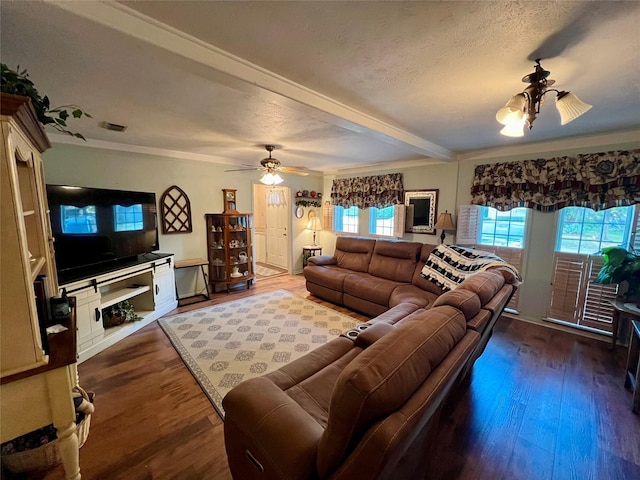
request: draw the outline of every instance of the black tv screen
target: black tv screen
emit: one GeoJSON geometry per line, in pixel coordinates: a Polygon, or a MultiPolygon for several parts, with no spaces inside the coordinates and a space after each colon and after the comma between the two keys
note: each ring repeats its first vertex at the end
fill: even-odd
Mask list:
{"type": "Polygon", "coordinates": [[[60,281],[68,281],[83,277],[110,264],[116,265],[133,257],[158,250],[158,236],[155,193],[92,188],[60,185],[47,185],[47,196],[49,205],[51,225],[55,241],[54,245],[57,268],[60,281]]]}

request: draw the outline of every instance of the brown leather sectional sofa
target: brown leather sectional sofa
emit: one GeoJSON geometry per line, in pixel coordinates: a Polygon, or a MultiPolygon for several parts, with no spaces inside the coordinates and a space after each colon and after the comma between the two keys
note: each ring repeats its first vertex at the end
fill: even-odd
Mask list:
{"type": "Polygon", "coordinates": [[[309,291],[322,298],[377,316],[274,372],[243,382],[228,393],[222,402],[225,409],[225,442],[231,473],[235,479],[377,479],[424,478],[427,453],[445,400],[454,386],[461,381],[485,347],[494,324],[517,287],[517,279],[507,270],[483,271],[470,276],[457,289],[445,293],[418,275],[433,245],[340,236],[333,257],[313,257],[304,271],[309,291]]]}

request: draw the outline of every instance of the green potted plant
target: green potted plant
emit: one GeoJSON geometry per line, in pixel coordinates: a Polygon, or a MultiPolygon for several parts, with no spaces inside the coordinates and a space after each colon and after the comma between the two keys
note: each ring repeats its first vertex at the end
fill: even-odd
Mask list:
{"type": "Polygon", "coordinates": [[[2,93],[28,97],[31,101],[39,121],[44,126],[49,125],[61,133],[65,133],[74,137],[86,140],[82,134],[67,130],[67,120],[70,117],[78,119],[84,117],[92,118],[92,116],[76,105],[65,105],[51,108],[49,99],[46,95],[42,96],[38,91],[34,84],[28,77],[27,70],[20,70],[19,66],[14,70],[10,68],[4,63],[0,63],[0,90],[2,93]]]}
{"type": "Polygon", "coordinates": [[[600,250],[604,258],[604,263],[593,283],[598,284],[604,284],[627,283],[627,291],[624,297],[624,301],[640,303],[640,254],[636,253],[633,249],[627,250],[621,247],[607,247],[600,250]]]}
{"type": "Polygon", "coordinates": [[[124,300],[112,306],[105,308],[103,312],[103,326],[106,328],[116,326],[128,322],[137,321],[143,318],[136,314],[133,304],[129,300],[124,300]]]}

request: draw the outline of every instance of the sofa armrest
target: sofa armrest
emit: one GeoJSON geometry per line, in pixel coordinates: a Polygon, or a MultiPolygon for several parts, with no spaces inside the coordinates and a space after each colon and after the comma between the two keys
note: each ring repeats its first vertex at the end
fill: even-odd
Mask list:
{"type": "Polygon", "coordinates": [[[391,331],[395,329],[395,326],[384,322],[377,323],[373,323],[365,329],[356,337],[355,346],[365,349],[391,331]]]}
{"type": "Polygon", "coordinates": [[[243,382],[231,390],[225,397],[222,403],[225,410],[224,433],[225,443],[230,469],[234,478],[251,479],[263,478],[291,480],[312,478],[316,476],[317,446],[324,429],[303,409],[271,381],[263,377],[257,377],[243,382]]]}
{"type": "Polygon", "coordinates": [[[315,256],[309,257],[308,262],[309,264],[321,266],[332,265],[337,265],[337,257],[330,255],[323,255],[319,256],[315,256]]]}

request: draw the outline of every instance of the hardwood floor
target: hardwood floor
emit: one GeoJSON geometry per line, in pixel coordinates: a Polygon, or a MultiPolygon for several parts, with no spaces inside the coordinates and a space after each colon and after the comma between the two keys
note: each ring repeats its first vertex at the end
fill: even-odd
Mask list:
{"type": "MultiPolygon", "coordinates": [[[[484,353],[476,362],[468,389],[457,394],[445,408],[434,448],[428,455],[433,480],[466,479],[640,479],[640,416],[631,413],[631,393],[623,388],[626,351],[621,347],[615,352],[609,352],[607,343],[585,338],[523,322],[501,318],[484,353]]],[[[157,324],[153,323],[80,365],[79,370],[82,386],[96,392],[95,410],[87,443],[79,452],[83,479],[230,479],[223,443],[223,423],[157,324]]],[[[261,280],[249,290],[215,294],[212,300],[181,308],[181,312],[280,288],[326,305],[331,305],[307,294],[302,276],[283,276],[261,280]]],[[[30,479],[60,480],[65,477],[60,467],[42,475],[30,475],[30,479]]],[[[332,306],[361,320],[366,317],[332,306]]]]}

